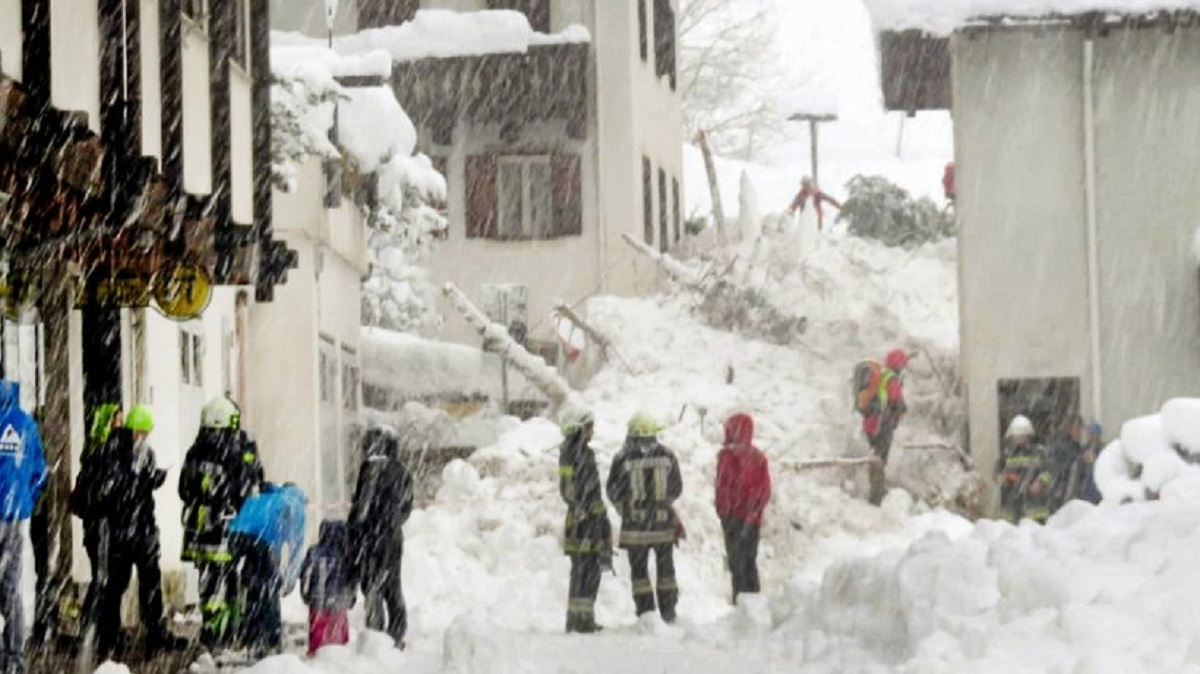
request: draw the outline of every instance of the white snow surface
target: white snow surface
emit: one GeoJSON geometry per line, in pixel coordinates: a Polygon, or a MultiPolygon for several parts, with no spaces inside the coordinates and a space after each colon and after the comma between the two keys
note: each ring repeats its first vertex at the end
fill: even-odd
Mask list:
{"type": "Polygon", "coordinates": [[[863,0],[877,30],[920,29],[934,34],[945,35],[975,19],[998,16],[1033,19],[1054,14],[1071,15],[1094,11],[1130,15],[1176,10],[1200,10],[1200,0],[863,0]]]}
{"type": "Polygon", "coordinates": [[[1200,465],[1194,464],[1200,451],[1200,399],[1178,398],[1166,402],[1159,413],[1136,418],[1125,422],[1121,428],[1120,439],[1109,444],[1101,453],[1094,468],[1097,485],[1105,499],[1119,502],[1144,500],[1158,495],[1173,482],[1200,476],[1200,465]]]}
{"type": "MultiPolygon", "coordinates": [[[[464,12],[436,9],[425,9],[417,12],[414,19],[401,25],[364,30],[352,35],[334,38],[333,50],[342,55],[364,54],[382,50],[394,61],[400,62],[432,58],[445,58],[502,53],[526,53],[531,46],[591,42],[590,32],[582,25],[573,25],[554,35],[534,32],[523,12],[509,10],[491,10],[464,12]]],[[[324,45],[326,41],[294,33],[279,32],[272,35],[272,43],[284,46],[305,46],[324,45]]]]}

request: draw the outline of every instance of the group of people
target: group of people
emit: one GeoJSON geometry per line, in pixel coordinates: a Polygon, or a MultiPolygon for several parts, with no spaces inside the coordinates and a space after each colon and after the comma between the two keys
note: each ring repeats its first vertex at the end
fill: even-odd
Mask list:
{"type": "MultiPolygon", "coordinates": [[[[309,652],[329,643],[346,643],[350,634],[347,615],[360,586],[367,601],[367,626],[386,633],[402,648],[408,620],[399,576],[404,524],[413,507],[413,479],[399,459],[398,438],[383,429],[368,430],[363,439],[364,457],[348,519],[321,522],[319,543],[304,553],[306,497],[296,485],[267,482],[254,439],[242,429],[240,409],[223,395],[204,406],[199,431],[180,472],[178,491],[183,504],[184,543],[181,558],[198,569],[201,618],[200,643],[211,653],[242,648],[258,656],[282,650],[280,600],[298,584],[310,611],[309,652]]],[[[169,631],[164,616],[160,564],[161,551],[153,495],[167,481],[149,441],[155,423],[149,406],[97,405],[68,507],[81,521],[92,574],[80,616],[80,658],[118,657],[132,644],[122,630],[121,601],[136,568],[141,619],[148,651],[182,649],[190,643],[169,631]]],[[[0,380],[0,612],[4,620],[0,654],[0,673],[19,673],[25,671],[25,638],[20,593],[22,524],[38,506],[48,474],[37,423],[19,407],[19,385],[0,380]]],[[[49,583],[38,582],[38,608],[56,606],[49,583]]]]}
{"type": "MultiPolygon", "coordinates": [[[[621,523],[617,544],[628,556],[635,612],[639,616],[657,611],[665,623],[675,622],[679,593],[672,551],[687,535],[674,505],[684,490],[678,458],[657,439],[663,427],[651,416],[640,412],[629,419],[624,446],[613,459],[604,487],[591,443],[595,419],[590,411],[572,409],[563,416],[561,427],[564,437],[559,456],[559,491],[567,507],[562,548],[571,560],[566,632],[588,633],[599,631],[594,607],[602,572],[613,568],[613,533],[604,496],[615,506],[621,523]],[[649,564],[652,555],[655,563],[655,580],[650,579],[649,564]]],[[[735,603],[740,593],[759,592],[757,550],[763,514],[772,492],[767,458],[753,443],[753,419],[747,414],[736,414],[725,423],[725,443],[718,455],[715,507],[722,523],[735,603]]]]}
{"type": "Polygon", "coordinates": [[[1043,523],[1067,502],[1078,499],[1097,504],[1102,498],[1095,481],[1094,464],[1103,446],[1103,428],[1097,423],[1086,424],[1081,416],[1075,415],[1069,418],[1052,444],[1048,446],[1038,441],[1037,432],[1031,420],[1023,415],[1017,415],[1011,421],[1006,431],[1003,451],[998,459],[995,471],[1000,487],[1000,506],[1002,518],[1014,523],[1026,518],[1043,523]]]}

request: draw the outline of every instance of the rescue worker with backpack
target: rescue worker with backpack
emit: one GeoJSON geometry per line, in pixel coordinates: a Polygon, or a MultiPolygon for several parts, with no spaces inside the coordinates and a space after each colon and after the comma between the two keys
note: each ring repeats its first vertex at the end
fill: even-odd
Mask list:
{"type": "Polygon", "coordinates": [[[902,349],[893,349],[887,353],[882,364],[875,360],[860,362],[854,370],[855,409],[862,417],[862,429],[878,462],[869,472],[870,486],[869,502],[879,506],[886,493],[885,472],[895,431],[907,410],[903,390],[904,374],[910,359],[909,354],[902,349]]]}
{"type": "Polygon", "coordinates": [[[1011,523],[1016,524],[1027,518],[1043,524],[1048,519],[1051,509],[1054,483],[1052,469],[1046,450],[1036,442],[1034,426],[1026,416],[1018,415],[1012,419],[1005,434],[1006,444],[1003,452],[998,461],[996,471],[1000,485],[1000,503],[1001,517],[1011,523]]]}
{"type": "Polygon", "coordinates": [[[178,481],[178,492],[183,504],[184,534],[182,560],[194,564],[199,575],[199,589],[202,618],[200,638],[202,645],[211,651],[228,646],[231,633],[232,612],[237,591],[226,529],[246,500],[258,491],[265,477],[255,444],[240,427],[240,411],[235,403],[223,395],[209,402],[202,410],[200,431],[188,452],[178,481]]]}
{"type": "Polygon", "coordinates": [[[612,570],[612,531],[603,497],[599,472],[590,442],[594,432],[594,417],[590,411],[576,409],[566,412],[560,425],[565,439],[560,447],[559,464],[559,492],[567,507],[563,547],[571,562],[571,567],[566,625],[566,632],[593,633],[602,630],[595,622],[594,607],[603,570],[612,570]]]}
{"type": "Polygon", "coordinates": [[[25,670],[25,627],[20,587],[22,570],[24,537],[21,530],[23,521],[29,519],[46,481],[47,471],[38,427],[30,416],[19,407],[20,391],[16,381],[0,381],[0,612],[5,620],[0,647],[0,670],[7,674],[22,674],[25,670]]]}
{"type": "Polygon", "coordinates": [[[657,437],[662,428],[649,414],[639,413],[630,418],[625,445],[613,460],[606,486],[607,494],[621,516],[620,547],[627,550],[630,564],[633,596],[637,615],[654,612],[656,605],[664,622],[675,622],[678,592],[673,559],[673,548],[681,535],[674,503],[682,494],[682,478],[678,461],[674,454],[660,443],[657,437]],[[657,584],[652,584],[649,577],[649,558],[652,551],[656,557],[657,584]]]}

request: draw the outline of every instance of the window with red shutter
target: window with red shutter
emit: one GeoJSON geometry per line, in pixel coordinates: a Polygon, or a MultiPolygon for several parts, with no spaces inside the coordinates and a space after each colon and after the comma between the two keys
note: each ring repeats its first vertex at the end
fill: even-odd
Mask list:
{"type": "Polygon", "coordinates": [[[495,158],[490,155],[469,156],[466,161],[466,188],[467,216],[466,229],[468,238],[487,238],[495,235],[497,212],[497,166],[495,158]]]}
{"type": "Polygon", "coordinates": [[[580,156],[576,154],[560,154],[552,156],[554,208],[554,221],[555,231],[558,236],[576,236],[582,234],[582,181],[580,156]]]}

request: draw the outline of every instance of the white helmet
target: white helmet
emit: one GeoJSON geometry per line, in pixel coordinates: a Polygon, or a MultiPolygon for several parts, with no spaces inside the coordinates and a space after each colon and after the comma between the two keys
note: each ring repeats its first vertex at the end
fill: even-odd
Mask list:
{"type": "Polygon", "coordinates": [[[1032,423],[1026,416],[1021,415],[1017,415],[1011,421],[1005,435],[1006,438],[1025,437],[1031,437],[1036,434],[1032,423]]]}
{"type": "Polygon", "coordinates": [[[238,429],[240,425],[240,410],[236,404],[226,396],[218,396],[205,405],[202,411],[201,424],[202,428],[219,429],[238,429]]]}

